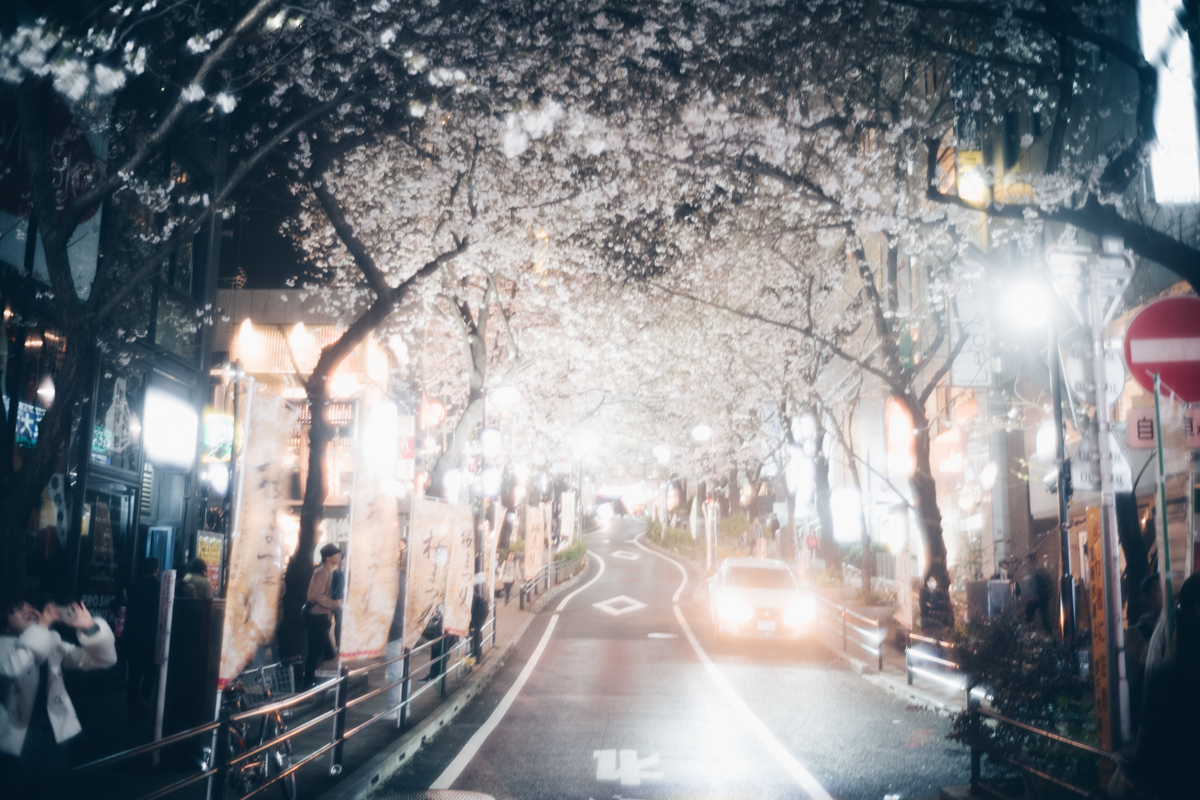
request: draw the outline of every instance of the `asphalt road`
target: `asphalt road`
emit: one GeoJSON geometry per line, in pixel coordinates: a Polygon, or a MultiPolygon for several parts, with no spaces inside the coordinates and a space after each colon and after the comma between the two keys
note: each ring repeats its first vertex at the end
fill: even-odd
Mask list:
{"type": "Polygon", "coordinates": [[[488,689],[384,788],[381,796],[434,788],[472,790],[503,800],[575,799],[820,798],[891,800],[937,797],[939,787],[967,782],[968,759],[964,750],[946,740],[949,720],[905,704],[846,669],[819,643],[742,642],[717,646],[708,629],[703,595],[677,564],[640,547],[633,541],[643,523],[625,518],[588,537],[593,562],[578,589],[552,599],[488,689]]]}

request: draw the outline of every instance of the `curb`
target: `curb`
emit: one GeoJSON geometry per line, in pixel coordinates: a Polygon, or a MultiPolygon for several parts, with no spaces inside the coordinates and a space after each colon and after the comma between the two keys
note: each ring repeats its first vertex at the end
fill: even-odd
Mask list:
{"type": "Polygon", "coordinates": [[[535,617],[553,597],[570,587],[585,575],[591,560],[579,573],[547,591],[529,610],[529,615],[509,642],[498,651],[490,654],[485,667],[446,698],[439,708],[415,727],[382,750],[336,785],[318,796],[317,800],[362,800],[371,796],[379,786],[407,766],[411,757],[432,741],[445,725],[453,720],[487,685],[516,649],[535,617]]]}
{"type": "Polygon", "coordinates": [[[878,671],[876,666],[841,651],[818,638],[818,642],[827,649],[837,658],[846,663],[854,673],[876,686],[890,692],[906,702],[926,708],[943,716],[952,717],[962,712],[962,706],[949,704],[929,696],[909,685],[906,680],[899,680],[878,671]]]}

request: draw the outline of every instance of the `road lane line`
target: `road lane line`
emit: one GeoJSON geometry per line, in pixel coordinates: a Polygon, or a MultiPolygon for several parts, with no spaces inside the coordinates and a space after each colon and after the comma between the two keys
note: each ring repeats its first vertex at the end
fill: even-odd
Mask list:
{"type": "Polygon", "coordinates": [[[488,737],[498,726],[528,679],[545,649],[559,619],[559,613],[570,599],[595,583],[604,572],[605,562],[601,557],[593,553],[589,553],[589,558],[596,558],[600,566],[598,573],[583,586],[569,594],[558,606],[531,657],[499,704],[485,722],[472,736],[444,771],[430,786],[430,790],[448,790],[478,752],[488,737]]]}
{"type": "Polygon", "coordinates": [[[832,798],[809,771],[794,757],[753,712],[703,649],[686,620],[678,604],[678,600],[688,581],[687,569],[675,560],[647,548],[639,542],[634,542],[638,547],[673,564],[681,573],[682,581],[672,600],[674,613],[689,643],[704,667],[730,703],[760,740],[764,746],[787,772],[791,774],[813,800],[832,800],[832,798]]]}
{"type": "Polygon", "coordinates": [[[598,555],[589,551],[588,558],[595,558],[598,562],[600,567],[596,576],[595,576],[582,586],[567,595],[557,607],[555,613],[561,612],[570,600],[594,584],[603,574],[605,570],[605,560],[598,555]]]}

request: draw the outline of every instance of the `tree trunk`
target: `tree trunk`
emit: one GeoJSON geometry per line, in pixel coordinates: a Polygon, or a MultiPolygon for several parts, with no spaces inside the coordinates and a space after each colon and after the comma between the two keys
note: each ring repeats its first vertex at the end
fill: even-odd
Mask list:
{"type": "Polygon", "coordinates": [[[433,497],[446,498],[445,478],[447,473],[454,469],[462,469],[461,460],[468,443],[474,439],[476,430],[483,420],[483,403],[482,392],[472,388],[467,406],[450,436],[446,451],[439,457],[430,474],[431,485],[429,493],[433,497]]]}
{"type": "Polygon", "coordinates": [[[922,581],[926,581],[931,576],[935,577],[941,587],[948,588],[950,584],[947,562],[947,552],[943,538],[942,517],[937,504],[936,484],[931,471],[930,456],[931,440],[928,423],[923,406],[908,394],[905,398],[906,404],[913,418],[915,445],[916,468],[910,482],[917,512],[917,519],[923,545],[925,570],[922,581]]]}
{"type": "Polygon", "coordinates": [[[1143,542],[1141,528],[1138,517],[1136,496],[1131,492],[1120,492],[1115,494],[1115,508],[1119,541],[1126,560],[1125,585],[1122,596],[1127,600],[1129,624],[1136,622],[1148,609],[1142,605],[1140,590],[1142,581],[1149,573],[1148,552],[1143,542]]]}
{"type": "MultiPolygon", "coordinates": [[[[88,367],[95,355],[95,337],[86,326],[78,325],[65,328],[66,348],[62,367],[54,375],[56,397],[38,425],[38,440],[18,467],[12,437],[4,436],[9,451],[0,488],[0,552],[0,577],[6,590],[23,591],[27,584],[26,543],[28,521],[41,501],[42,493],[59,465],[76,424],[76,414],[89,374],[88,367]]],[[[9,393],[11,414],[16,415],[18,408],[19,394],[15,389],[9,393]]]]}
{"type": "Polygon", "coordinates": [[[308,464],[296,551],[291,555],[285,576],[281,618],[278,633],[281,655],[287,657],[304,654],[306,633],[301,611],[306,600],[308,587],[313,571],[313,553],[323,516],[327,482],[326,475],[328,448],[333,435],[326,416],[326,380],[315,376],[309,380],[307,388],[310,416],[308,464]]]}
{"type": "Polygon", "coordinates": [[[814,459],[814,489],[816,509],[820,524],[820,549],[826,564],[826,571],[833,576],[841,576],[841,558],[840,549],[834,536],[831,502],[831,491],[829,481],[829,463],[823,452],[819,452],[814,459]]]}

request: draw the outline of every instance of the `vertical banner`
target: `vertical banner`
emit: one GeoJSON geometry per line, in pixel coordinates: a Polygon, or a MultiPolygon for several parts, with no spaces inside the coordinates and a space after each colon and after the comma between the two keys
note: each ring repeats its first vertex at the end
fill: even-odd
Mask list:
{"type": "MultiPolygon", "coordinates": [[[[1092,630],[1092,647],[1091,668],[1094,680],[1097,724],[1097,747],[1111,751],[1113,742],[1109,704],[1109,684],[1104,585],[1104,568],[1101,537],[1101,507],[1088,507],[1087,512],[1088,559],[1090,576],[1089,601],[1092,630]]],[[[1106,771],[1111,773],[1111,764],[1101,759],[1100,768],[1103,785],[1107,785],[1106,771]]]]}
{"type": "Polygon", "coordinates": [[[526,507],[526,530],[524,558],[525,582],[533,581],[536,575],[542,566],[545,535],[544,516],[540,505],[526,507]]]}
{"type": "Polygon", "coordinates": [[[285,466],[288,444],[296,429],[299,412],[280,398],[257,386],[251,380],[246,403],[245,439],[240,466],[242,486],[235,517],[238,521],[229,544],[229,567],[219,680],[222,687],[237,676],[252,660],[258,647],[272,639],[276,630],[280,595],[282,587],[283,533],[279,520],[288,504],[291,474],[285,466]]]}
{"type": "Polygon", "coordinates": [[[404,638],[404,647],[411,648],[418,644],[425,628],[445,598],[454,527],[454,518],[460,507],[435,499],[421,497],[413,500],[412,530],[410,539],[404,638]]]}
{"type": "Polygon", "coordinates": [[[383,481],[368,473],[360,475],[355,482],[354,511],[349,550],[349,576],[343,611],[344,615],[341,645],[342,658],[348,660],[374,658],[383,655],[399,594],[399,544],[400,536],[397,499],[382,490],[383,481]]]}
{"type": "Polygon", "coordinates": [[[575,491],[567,491],[562,493],[561,498],[561,513],[560,530],[563,544],[566,545],[571,543],[574,539],[575,528],[576,524],[575,509],[575,491]]]}
{"type": "Polygon", "coordinates": [[[487,589],[487,598],[490,606],[494,606],[495,600],[495,587],[498,569],[497,557],[498,543],[506,512],[505,507],[501,504],[497,503],[492,506],[492,510],[496,518],[494,525],[489,528],[485,545],[486,549],[486,556],[484,564],[485,577],[485,585],[487,589]]]}
{"type": "Polygon", "coordinates": [[[446,605],[444,623],[445,632],[461,637],[469,634],[471,605],[473,598],[475,563],[475,543],[474,516],[467,505],[455,505],[447,576],[446,605]]]}

